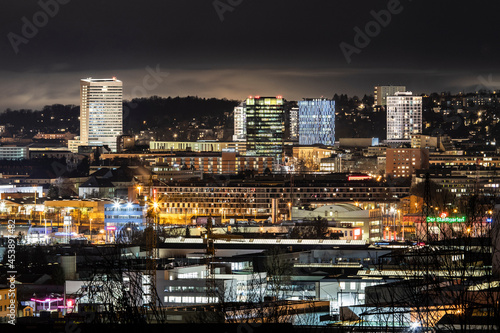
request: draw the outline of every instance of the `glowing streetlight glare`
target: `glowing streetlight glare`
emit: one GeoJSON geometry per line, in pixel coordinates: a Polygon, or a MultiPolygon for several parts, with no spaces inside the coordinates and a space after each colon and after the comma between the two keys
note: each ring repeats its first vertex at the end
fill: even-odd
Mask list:
{"type": "Polygon", "coordinates": [[[156,202],[153,203],[153,208],[156,209],[158,208],[158,203],[156,202]]]}

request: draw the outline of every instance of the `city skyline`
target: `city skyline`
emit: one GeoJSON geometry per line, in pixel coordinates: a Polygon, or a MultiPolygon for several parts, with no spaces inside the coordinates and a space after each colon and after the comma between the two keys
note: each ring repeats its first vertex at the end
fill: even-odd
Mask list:
{"type": "Polygon", "coordinates": [[[155,331],[175,327],[214,331],[361,332],[487,332],[500,331],[500,73],[497,14],[500,2],[486,1],[466,4],[449,0],[270,1],[254,0],[129,1],[4,0],[0,18],[3,35],[0,45],[0,280],[0,327],[19,325],[17,330],[111,331],[139,327],[155,331]]]}
{"type": "Polygon", "coordinates": [[[465,8],[448,1],[437,4],[428,1],[342,2],[330,3],[326,1],[301,4],[233,1],[231,6],[225,2],[159,3],[143,7],[135,3],[110,1],[99,5],[99,11],[94,5],[60,0],[46,0],[23,5],[8,0],[2,19],[4,36],[1,52],[0,110],[25,108],[38,109],[49,104],[78,104],[78,90],[70,83],[81,77],[120,77],[125,82],[124,99],[154,95],[165,96],[198,96],[243,100],[250,93],[264,95],[282,95],[291,100],[299,100],[306,96],[331,97],[336,93],[362,96],[372,94],[374,85],[404,84],[416,94],[442,91],[465,92],[483,88],[492,90],[500,87],[500,68],[496,62],[500,49],[494,42],[494,29],[485,29],[484,22],[494,22],[495,8],[500,5],[489,1],[487,11],[484,4],[465,8]],[[245,40],[258,40],[264,52],[257,48],[248,49],[245,40]],[[257,26],[251,23],[256,17],[261,23],[257,26]],[[461,24],[462,17],[467,17],[468,24],[461,24]]]}

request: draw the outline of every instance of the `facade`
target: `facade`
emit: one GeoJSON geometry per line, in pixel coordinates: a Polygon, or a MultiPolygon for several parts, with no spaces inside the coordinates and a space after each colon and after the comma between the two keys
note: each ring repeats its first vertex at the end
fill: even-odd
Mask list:
{"type": "Polygon", "coordinates": [[[166,151],[172,152],[175,151],[207,152],[220,152],[230,150],[232,150],[238,153],[245,153],[246,149],[246,142],[236,141],[230,142],[226,142],[207,140],[201,141],[150,141],[150,150],[155,152],[166,151]]]}
{"type": "Polygon", "coordinates": [[[16,301],[17,299],[17,288],[9,289],[9,285],[5,285],[2,287],[0,287],[0,323],[6,323],[10,320],[14,320],[17,316],[17,309],[18,305],[16,301]]]}
{"type": "Polygon", "coordinates": [[[396,92],[394,96],[387,96],[387,140],[402,141],[410,142],[412,134],[420,134],[422,131],[422,96],[413,96],[411,92],[396,92]]]}
{"type": "Polygon", "coordinates": [[[364,148],[372,146],[378,146],[379,144],[379,139],[377,138],[339,138],[339,147],[342,148],[364,148]]]}
{"type": "Polygon", "coordinates": [[[160,221],[167,223],[183,223],[195,216],[201,217],[205,216],[220,217],[224,223],[232,219],[245,220],[250,218],[256,220],[266,220],[271,218],[276,221],[290,219],[290,206],[305,205],[324,205],[328,203],[351,201],[362,202],[369,201],[375,203],[396,200],[409,195],[409,185],[403,185],[389,186],[385,183],[371,180],[363,181],[349,180],[348,175],[343,174],[295,176],[291,187],[290,178],[277,175],[266,177],[258,177],[250,182],[243,180],[226,180],[215,183],[211,180],[172,183],[168,186],[155,187],[158,194],[168,200],[160,204],[160,221]]]}
{"type": "MultiPolygon", "coordinates": [[[[121,203],[104,204],[104,221],[106,233],[106,240],[116,239],[116,235],[124,231],[123,228],[125,227],[130,229],[134,227],[134,230],[142,230],[145,228],[146,218],[146,207],[138,204],[131,203],[119,204],[121,203]]],[[[133,230],[127,230],[131,232],[133,230]]]]}
{"type": "Polygon", "coordinates": [[[272,170],[273,166],[274,158],[267,156],[258,157],[254,156],[242,156],[234,152],[221,152],[223,153],[205,154],[188,154],[161,157],[157,159],[156,165],[153,167],[153,171],[160,176],[162,172],[176,170],[183,170],[200,171],[204,173],[223,174],[235,174],[252,170],[257,173],[264,173],[266,169],[272,170]]]}
{"type": "Polygon", "coordinates": [[[120,152],[126,151],[135,147],[135,137],[131,135],[121,135],[117,137],[117,151],[120,152]]]}
{"type": "Polygon", "coordinates": [[[81,142],[80,138],[81,137],[77,136],[72,140],[68,140],[68,150],[72,152],[73,153],[78,153],[78,147],[82,145],[81,142]]]}
{"type": "Polygon", "coordinates": [[[17,160],[28,159],[29,157],[29,148],[26,146],[14,146],[8,145],[6,146],[0,146],[0,160],[17,160]]]}
{"type": "Polygon", "coordinates": [[[330,145],[334,145],[335,141],[335,101],[324,99],[306,99],[299,102],[299,145],[312,145],[317,144],[330,145]]]}
{"type": "Polygon", "coordinates": [[[215,283],[218,293],[214,295],[215,299],[209,299],[207,296],[207,284],[206,279],[207,267],[204,265],[194,265],[190,266],[176,267],[166,270],[157,270],[157,287],[159,296],[165,306],[181,306],[203,304],[220,302],[219,297],[223,297],[225,302],[233,302],[262,301],[266,291],[267,282],[265,273],[252,272],[252,267],[250,262],[243,261],[222,264],[214,268],[214,275],[215,283]]]}
{"type": "Polygon", "coordinates": [[[374,86],[375,105],[386,107],[387,103],[387,96],[394,96],[396,92],[402,92],[406,91],[406,86],[374,86]]]}
{"type": "Polygon", "coordinates": [[[324,172],[337,173],[342,172],[342,159],[339,155],[334,157],[322,158],[320,161],[320,172],[324,172]]]}
{"type": "Polygon", "coordinates": [[[234,108],[234,130],[233,141],[246,141],[246,104],[243,102],[238,106],[234,108]]]}
{"type": "Polygon", "coordinates": [[[290,141],[298,141],[299,139],[299,109],[298,107],[294,107],[290,109],[289,114],[289,136],[290,141]]]}
{"type": "MultiPolygon", "coordinates": [[[[330,221],[336,222],[337,227],[352,228],[355,230],[350,230],[348,235],[347,231],[343,231],[345,237],[352,237],[349,239],[360,240],[376,241],[381,239],[382,231],[382,214],[380,209],[363,209],[353,204],[347,203],[336,203],[338,204],[324,205],[316,208],[298,207],[292,207],[292,220],[312,220],[315,218],[320,217],[330,221]],[[359,234],[357,234],[355,229],[359,229],[359,234]]],[[[334,227],[334,230],[339,229],[334,227]]]]}
{"type": "MultiPolygon", "coordinates": [[[[309,171],[320,171],[320,164],[322,159],[331,157],[337,151],[333,148],[321,146],[294,146],[292,151],[293,157],[296,163],[301,164],[309,171]]],[[[339,170],[335,172],[340,172],[339,170]]]]}
{"type": "Polygon", "coordinates": [[[256,96],[253,98],[248,98],[246,101],[247,140],[247,155],[252,156],[275,156],[279,162],[283,154],[283,150],[285,130],[285,125],[284,100],[281,96],[273,97],[262,97],[256,96]]]}
{"type": "Polygon", "coordinates": [[[106,146],[113,152],[117,152],[117,137],[122,135],[123,129],[123,113],[122,115],[123,91],[122,82],[115,78],[109,79],[82,79],[80,86],[81,87],[80,94],[81,98],[80,105],[80,144],[86,146],[106,146]]]}
{"type": "Polygon", "coordinates": [[[458,197],[478,194],[491,197],[498,197],[500,193],[500,168],[491,167],[473,166],[431,166],[431,169],[425,170],[417,170],[415,179],[415,183],[425,182],[427,173],[431,181],[449,191],[454,195],[458,197]]]}
{"type": "Polygon", "coordinates": [[[427,149],[415,148],[397,148],[393,149],[387,149],[386,154],[386,175],[393,177],[411,177],[417,169],[427,169],[429,166],[429,153],[427,149]]]}

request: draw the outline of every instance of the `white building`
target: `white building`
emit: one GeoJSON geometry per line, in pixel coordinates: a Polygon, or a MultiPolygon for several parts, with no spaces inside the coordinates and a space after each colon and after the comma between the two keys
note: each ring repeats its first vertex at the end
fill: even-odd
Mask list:
{"type": "Polygon", "coordinates": [[[292,141],[298,141],[299,139],[299,109],[298,107],[294,107],[290,109],[289,116],[289,127],[290,135],[289,139],[292,141]]]}
{"type": "Polygon", "coordinates": [[[19,160],[28,159],[29,157],[29,150],[28,146],[2,145],[4,146],[0,146],[0,160],[19,160]]]}
{"type": "Polygon", "coordinates": [[[390,85],[390,86],[374,86],[375,105],[383,106],[387,106],[387,102],[386,98],[389,96],[394,96],[396,92],[405,92],[406,90],[406,86],[395,86],[390,85]]]}
{"type": "Polygon", "coordinates": [[[234,108],[234,130],[233,141],[246,141],[246,104],[243,102],[238,106],[234,108]]]}
{"type": "Polygon", "coordinates": [[[394,96],[387,96],[387,140],[391,141],[403,141],[410,142],[412,134],[420,134],[422,131],[422,96],[413,96],[411,92],[396,92],[394,96]]]}
{"type": "Polygon", "coordinates": [[[81,98],[80,105],[80,144],[94,146],[108,146],[112,152],[117,152],[117,137],[123,133],[123,118],[122,111],[123,91],[122,82],[115,78],[107,79],[95,79],[89,78],[81,80],[81,87],[80,94],[81,98]]]}

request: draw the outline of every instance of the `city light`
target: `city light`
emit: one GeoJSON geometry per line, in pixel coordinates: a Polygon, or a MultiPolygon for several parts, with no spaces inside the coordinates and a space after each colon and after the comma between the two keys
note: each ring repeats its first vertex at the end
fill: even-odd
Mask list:
{"type": "Polygon", "coordinates": [[[462,223],[466,222],[466,216],[456,217],[447,217],[446,212],[439,217],[428,217],[427,216],[426,221],[430,223],[436,222],[439,223],[462,223]],[[444,214],[444,218],[443,216],[444,214]]]}

